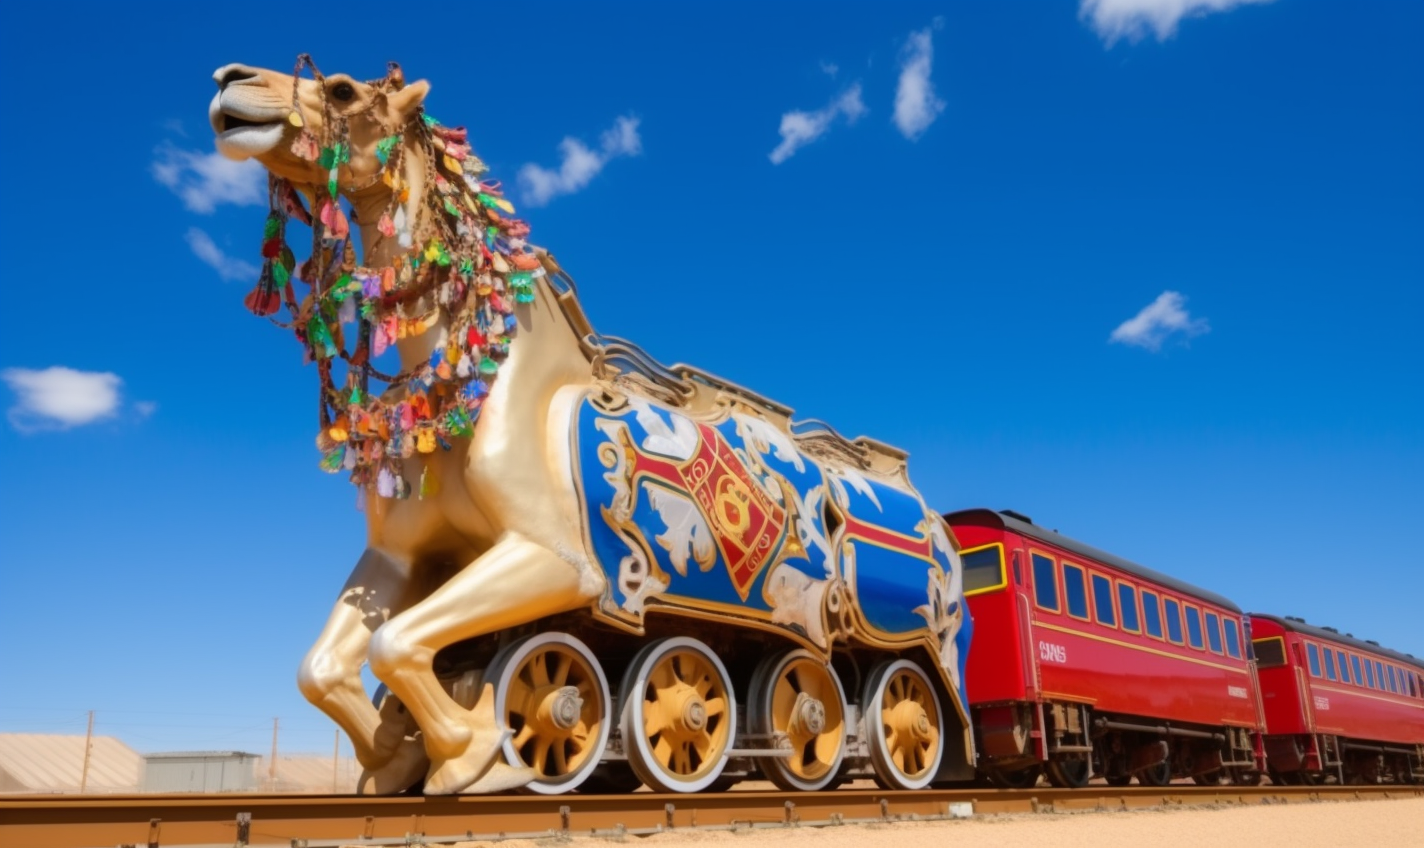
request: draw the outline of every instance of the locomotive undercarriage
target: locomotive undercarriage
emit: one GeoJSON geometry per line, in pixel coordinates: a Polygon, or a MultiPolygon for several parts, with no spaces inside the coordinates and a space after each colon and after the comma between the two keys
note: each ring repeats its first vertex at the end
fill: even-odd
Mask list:
{"type": "MultiPolygon", "coordinates": [[[[973,769],[965,760],[963,727],[928,651],[891,652],[864,645],[837,645],[830,664],[771,630],[700,628],[694,619],[671,615],[649,616],[646,635],[634,635],[579,615],[566,615],[446,647],[435,658],[436,673],[453,700],[470,709],[485,694],[494,694],[496,713],[509,729],[503,759],[517,767],[532,767],[537,777],[526,789],[539,793],[631,791],[641,785],[667,792],[719,791],[747,779],[768,779],[786,790],[816,790],[867,776],[887,788],[914,789],[972,777],[973,769]],[[880,721],[862,722],[866,714],[880,715],[880,721]]],[[[383,714],[396,716],[404,710],[382,691],[377,694],[383,714]]],[[[407,718],[403,733],[414,737],[419,731],[407,718]]]]}
{"type": "Polygon", "coordinates": [[[1353,784],[1365,785],[1384,784],[1424,784],[1424,745],[1405,745],[1353,739],[1327,734],[1269,735],[1265,741],[1272,781],[1284,785],[1353,784]]]}
{"type": "Polygon", "coordinates": [[[1121,786],[1135,779],[1145,786],[1164,786],[1174,779],[1189,777],[1201,785],[1215,785],[1225,782],[1251,786],[1260,783],[1261,771],[1252,733],[1247,728],[1183,725],[1132,716],[1094,713],[1087,705],[1058,703],[1018,703],[975,708],[981,750],[980,775],[994,785],[1006,788],[1033,787],[1041,772],[1054,787],[1073,788],[1085,786],[1093,776],[1103,777],[1110,785],[1121,786]]]}

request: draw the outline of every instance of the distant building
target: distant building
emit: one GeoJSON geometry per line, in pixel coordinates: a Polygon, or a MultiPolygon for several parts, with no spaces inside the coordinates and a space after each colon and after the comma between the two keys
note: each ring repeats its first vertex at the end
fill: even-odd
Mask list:
{"type": "Polygon", "coordinates": [[[145,754],[142,792],[194,792],[198,793],[249,792],[257,790],[256,764],[260,758],[255,754],[236,751],[195,751],[145,754]]]}
{"type": "Polygon", "coordinates": [[[85,735],[28,734],[0,733],[0,793],[78,793],[83,785],[85,793],[99,794],[132,793],[138,791],[143,764],[143,757],[114,737],[94,736],[89,753],[87,779],[85,773],[85,735]]]}

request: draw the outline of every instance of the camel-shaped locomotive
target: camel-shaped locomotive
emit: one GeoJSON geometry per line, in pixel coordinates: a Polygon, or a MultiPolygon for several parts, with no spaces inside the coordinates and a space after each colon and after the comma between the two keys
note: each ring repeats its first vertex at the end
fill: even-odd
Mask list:
{"type": "Polygon", "coordinates": [[[351,472],[368,514],[368,544],[298,674],[301,691],[348,733],[363,768],[361,792],[486,792],[518,787],[548,793],[591,788],[698,792],[758,773],[789,789],[816,790],[864,773],[893,788],[915,788],[972,774],[974,754],[962,677],[970,632],[956,542],[908,482],[903,452],[868,439],[846,440],[821,423],[790,421],[791,410],[689,366],[659,366],[633,344],[596,335],[583,314],[571,281],[550,254],[527,244],[528,230],[468,145],[464,129],[445,127],[425,113],[426,82],[406,83],[397,65],[375,82],[322,74],[303,56],[292,75],[236,64],[218,69],[210,115],[220,151],[232,159],[255,158],[268,169],[272,210],[264,233],[262,277],[246,303],[259,316],[285,309],[320,375],[322,467],[351,472]],[[312,253],[299,263],[285,239],[292,219],[312,227],[312,253]],[[363,662],[384,685],[374,701],[361,682],[363,662]],[[399,374],[377,370],[387,347],[396,349],[399,374]]]}

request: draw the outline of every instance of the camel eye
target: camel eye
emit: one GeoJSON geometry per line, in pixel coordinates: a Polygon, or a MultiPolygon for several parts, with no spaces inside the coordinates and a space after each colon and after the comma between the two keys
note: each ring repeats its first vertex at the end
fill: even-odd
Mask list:
{"type": "Polygon", "coordinates": [[[350,83],[344,82],[339,82],[331,90],[331,96],[338,101],[348,102],[354,98],[355,94],[355,89],[350,83]]]}

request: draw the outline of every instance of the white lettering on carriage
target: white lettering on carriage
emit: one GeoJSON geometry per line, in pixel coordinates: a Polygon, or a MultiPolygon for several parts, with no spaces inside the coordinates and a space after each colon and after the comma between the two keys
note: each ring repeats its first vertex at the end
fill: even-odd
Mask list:
{"type": "Polygon", "coordinates": [[[1038,643],[1041,661],[1066,664],[1067,660],[1066,649],[1064,646],[1044,641],[1038,643]]]}
{"type": "Polygon", "coordinates": [[[1248,692],[1244,687],[1234,686],[1228,686],[1228,695],[1233,698],[1248,699],[1248,692]]]}
{"type": "Polygon", "coordinates": [[[1319,696],[1314,696],[1314,707],[1318,710],[1328,711],[1330,708],[1330,704],[1327,698],[1319,696]]]}

